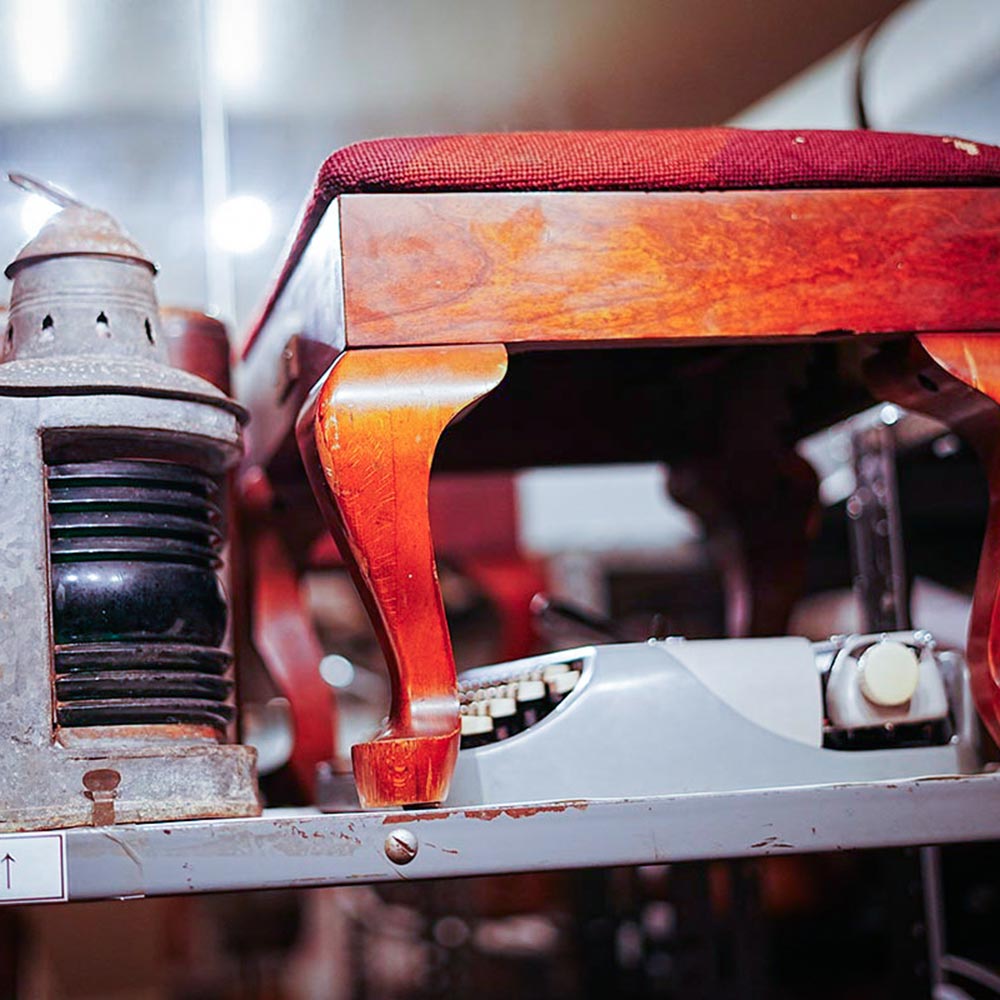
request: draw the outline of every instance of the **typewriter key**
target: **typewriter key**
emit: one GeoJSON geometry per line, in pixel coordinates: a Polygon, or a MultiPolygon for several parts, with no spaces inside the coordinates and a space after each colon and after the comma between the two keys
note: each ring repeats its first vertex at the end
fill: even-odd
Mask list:
{"type": "Polygon", "coordinates": [[[547,693],[545,684],[539,680],[528,680],[520,682],[517,686],[516,698],[519,721],[521,728],[527,728],[537,723],[546,714],[548,707],[547,693]]]}
{"type": "Polygon", "coordinates": [[[495,741],[494,726],[492,718],[487,715],[475,714],[461,715],[461,749],[470,749],[489,744],[495,741]]]}

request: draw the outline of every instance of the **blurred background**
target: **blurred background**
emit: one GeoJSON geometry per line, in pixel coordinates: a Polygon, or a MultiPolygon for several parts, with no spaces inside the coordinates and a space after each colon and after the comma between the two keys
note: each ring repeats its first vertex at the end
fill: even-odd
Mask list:
{"type": "MultiPolygon", "coordinates": [[[[49,180],[117,216],[160,265],[160,303],[203,310],[225,321],[237,349],[317,170],[328,153],[355,140],[391,135],[537,129],[663,128],[728,123],[751,127],[848,128],[857,126],[854,89],[861,33],[890,13],[867,49],[865,97],[872,126],[1000,142],[1000,3],[990,0],[476,0],[0,0],[0,166],[49,180]]],[[[920,889],[913,858],[871,854],[566,874],[406,886],[0,911],[0,996],[121,998],[542,996],[789,997],[903,996],[922,948],[920,889]]],[[[661,465],[521,470],[508,498],[519,549],[538,565],[550,591],[616,621],[637,638],[657,627],[695,636],[724,633],[719,579],[694,518],[669,500],[661,465]]],[[[986,506],[976,462],[946,430],[920,424],[899,467],[917,623],[961,646],[986,506]]],[[[835,428],[800,447],[823,479],[824,521],[810,561],[809,595],[794,626],[814,638],[852,626],[844,505],[853,488],[849,429],[835,428]]],[[[370,631],[343,573],[322,571],[307,581],[308,598],[329,654],[359,668],[329,681],[340,690],[344,747],[377,717],[386,696],[370,631]]],[[[996,860],[979,848],[947,857],[952,925],[969,955],[996,964],[1000,887],[982,875],[996,860]]],[[[465,568],[456,564],[442,574],[460,665],[473,666],[505,653],[495,639],[500,616],[465,568]]],[[[47,202],[0,184],[0,257],[9,260],[46,219],[47,202]]],[[[551,646],[581,640],[571,632],[544,637],[551,646]]]]}
{"type": "MultiPolygon", "coordinates": [[[[51,180],[117,215],[161,265],[161,301],[217,312],[239,332],[258,301],[317,167],[331,151],[359,139],[390,135],[479,131],[676,127],[733,121],[757,127],[851,127],[852,38],[899,0],[509,0],[505,2],[344,0],[1,0],[0,51],[5,76],[0,96],[0,164],[51,180]]],[[[1000,6],[990,0],[919,0],[900,11],[872,48],[869,90],[874,127],[958,133],[984,141],[1000,137],[1000,6]]],[[[8,260],[40,221],[46,206],[4,186],[0,191],[0,256],[8,260]]]]}
{"type": "MultiPolygon", "coordinates": [[[[0,167],[42,177],[115,214],[158,263],[160,304],[198,309],[225,321],[237,351],[316,173],[328,153],[355,140],[391,135],[504,130],[684,127],[729,122],[754,127],[853,127],[856,123],[853,90],[859,32],[896,10],[868,51],[866,97],[873,128],[959,134],[983,142],[1000,141],[1000,3],[986,0],[702,0],[426,0],[410,3],[387,0],[0,0],[0,58],[5,71],[0,96],[0,167]]],[[[545,553],[597,531],[596,546],[646,550],[651,542],[684,541],[688,523],[666,502],[660,470],[650,467],[620,471],[540,472],[517,480],[524,532],[545,553]],[[627,506],[613,525],[603,515],[610,492],[627,506]],[[566,494],[576,499],[567,517],[566,494]]],[[[0,183],[0,259],[9,261],[53,209],[47,201],[0,183]]]]}

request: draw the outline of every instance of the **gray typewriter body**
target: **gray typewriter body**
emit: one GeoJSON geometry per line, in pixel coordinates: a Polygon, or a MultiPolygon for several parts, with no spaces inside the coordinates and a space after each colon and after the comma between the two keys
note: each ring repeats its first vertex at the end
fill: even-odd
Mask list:
{"type": "Polygon", "coordinates": [[[461,750],[447,806],[580,799],[621,798],[862,782],[973,773],[980,768],[974,716],[964,663],[957,654],[937,652],[927,634],[906,632],[887,636],[851,637],[820,644],[797,638],[695,641],[673,640],[585,647],[467,671],[460,678],[464,691],[508,685],[561,662],[580,672],[572,692],[537,723],[502,741],[461,750]],[[893,720],[882,725],[883,744],[869,749],[832,749],[824,694],[833,665],[862,645],[887,640],[910,647],[921,659],[922,669],[939,671],[948,702],[937,741],[926,745],[893,745],[893,733],[903,731],[908,706],[893,711],[893,720]]]}

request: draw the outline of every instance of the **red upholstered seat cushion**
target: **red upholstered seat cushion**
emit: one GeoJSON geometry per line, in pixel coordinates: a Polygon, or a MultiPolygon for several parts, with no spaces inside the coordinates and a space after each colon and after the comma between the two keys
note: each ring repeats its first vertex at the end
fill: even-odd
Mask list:
{"type": "Polygon", "coordinates": [[[758,131],[718,127],[686,130],[520,133],[382,139],[357,143],[332,154],[319,171],[313,198],[323,204],[346,192],[582,190],[709,190],[870,187],[1000,183],[1000,149],[949,137],[857,131],[758,131]]]}
{"type": "Polygon", "coordinates": [[[949,137],[858,131],[762,131],[715,127],[696,129],[640,131],[516,133],[380,139],[357,143],[333,153],[321,167],[270,300],[277,296],[328,205],[340,194],[364,192],[569,191],[631,190],[656,191],[983,185],[1000,185],[1000,148],[949,137]]]}

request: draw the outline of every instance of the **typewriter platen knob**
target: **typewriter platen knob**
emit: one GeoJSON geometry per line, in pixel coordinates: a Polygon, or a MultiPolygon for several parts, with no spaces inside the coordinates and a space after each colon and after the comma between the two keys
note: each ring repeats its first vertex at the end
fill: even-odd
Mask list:
{"type": "Polygon", "coordinates": [[[901,643],[889,640],[884,640],[869,647],[861,656],[858,665],[860,687],[868,702],[881,707],[895,707],[903,705],[910,701],[918,687],[920,671],[918,658],[912,649],[901,643]]]}

